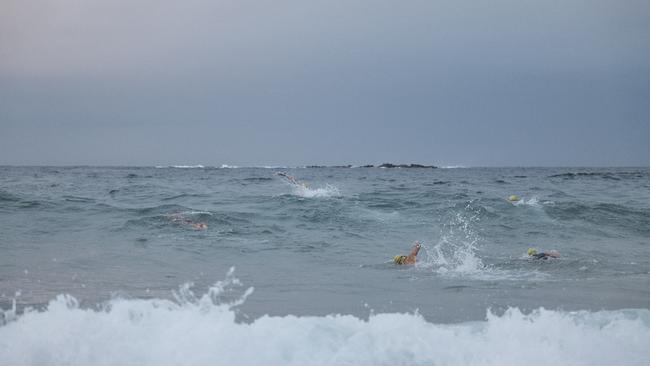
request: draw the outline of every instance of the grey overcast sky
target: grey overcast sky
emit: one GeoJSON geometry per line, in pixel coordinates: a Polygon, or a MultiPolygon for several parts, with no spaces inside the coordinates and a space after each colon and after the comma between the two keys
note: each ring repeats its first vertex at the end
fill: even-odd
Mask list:
{"type": "Polygon", "coordinates": [[[29,165],[161,165],[176,164],[287,165],[403,162],[475,166],[650,166],[650,0],[390,0],[265,0],[110,0],[3,0],[0,4],[0,164],[29,165]]]}

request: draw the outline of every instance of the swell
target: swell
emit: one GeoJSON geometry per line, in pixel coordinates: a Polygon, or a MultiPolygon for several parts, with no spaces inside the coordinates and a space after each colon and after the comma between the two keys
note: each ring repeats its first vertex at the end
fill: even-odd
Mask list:
{"type": "Polygon", "coordinates": [[[3,190],[0,190],[0,203],[7,202],[18,202],[22,199],[21,198],[17,196],[3,190]]]}
{"type": "Polygon", "coordinates": [[[546,213],[552,218],[564,221],[574,221],[579,220],[600,226],[605,226],[627,230],[647,236],[650,235],[650,210],[646,209],[637,209],[617,204],[605,203],[592,203],[592,204],[576,202],[561,202],[554,205],[544,206],[546,213]]]}
{"type": "Polygon", "coordinates": [[[605,172],[597,171],[590,171],[568,172],[549,175],[548,178],[562,178],[566,180],[581,179],[591,179],[598,178],[608,180],[617,180],[632,179],[647,178],[649,174],[645,171],[623,171],[619,172],[615,171],[603,171],[605,172]]]}
{"type": "Polygon", "coordinates": [[[210,196],[203,194],[188,194],[182,193],[184,194],[179,194],[167,197],[161,198],[161,201],[168,201],[186,198],[205,198],[210,196]]]}
{"type": "Polygon", "coordinates": [[[57,206],[56,203],[52,202],[48,200],[40,199],[29,199],[25,197],[19,196],[6,191],[0,191],[0,208],[11,209],[39,209],[55,207],[57,206]]]}

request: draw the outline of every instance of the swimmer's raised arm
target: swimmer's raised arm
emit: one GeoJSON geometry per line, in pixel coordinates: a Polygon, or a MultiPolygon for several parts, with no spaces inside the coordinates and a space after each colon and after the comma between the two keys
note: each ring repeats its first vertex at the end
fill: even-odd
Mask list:
{"type": "Polygon", "coordinates": [[[405,263],[410,264],[414,264],[416,260],[416,258],[421,248],[421,245],[419,241],[416,241],[413,246],[411,251],[407,257],[405,263]]]}
{"type": "Polygon", "coordinates": [[[394,257],[394,263],[400,265],[404,265],[415,264],[416,262],[416,258],[421,248],[421,245],[419,241],[416,241],[413,246],[411,251],[408,256],[404,255],[398,255],[394,257]]]}
{"type": "Polygon", "coordinates": [[[284,172],[276,172],[275,174],[279,176],[285,177],[289,182],[295,185],[299,185],[299,184],[304,186],[304,184],[303,183],[299,183],[294,177],[284,172]]]}

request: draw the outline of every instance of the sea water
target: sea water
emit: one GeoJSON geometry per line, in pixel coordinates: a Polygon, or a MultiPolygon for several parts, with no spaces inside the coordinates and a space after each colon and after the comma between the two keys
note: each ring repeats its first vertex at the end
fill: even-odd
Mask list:
{"type": "Polygon", "coordinates": [[[0,365],[522,365],[648,365],[650,336],[650,168],[466,168],[444,169],[318,168],[246,168],[188,165],[179,167],[0,167],[0,365]],[[395,266],[392,256],[407,254],[416,239],[423,243],[416,266],[395,266]],[[525,255],[528,248],[560,251],[560,259],[532,260],[525,255]],[[275,173],[283,171],[301,183],[295,185],[275,173]],[[514,193],[522,198],[516,202],[506,201],[514,193]]]}

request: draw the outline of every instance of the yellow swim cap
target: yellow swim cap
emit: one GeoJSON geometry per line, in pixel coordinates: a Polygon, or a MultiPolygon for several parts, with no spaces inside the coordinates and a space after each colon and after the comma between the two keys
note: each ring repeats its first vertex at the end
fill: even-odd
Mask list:
{"type": "Polygon", "coordinates": [[[394,258],[394,263],[399,265],[403,264],[404,261],[407,257],[403,255],[396,255],[394,258]]]}
{"type": "Polygon", "coordinates": [[[515,202],[520,200],[520,197],[516,195],[511,195],[508,197],[508,201],[515,202]]]}
{"type": "Polygon", "coordinates": [[[537,250],[533,248],[529,248],[527,252],[529,256],[532,256],[537,254],[537,250]]]}

